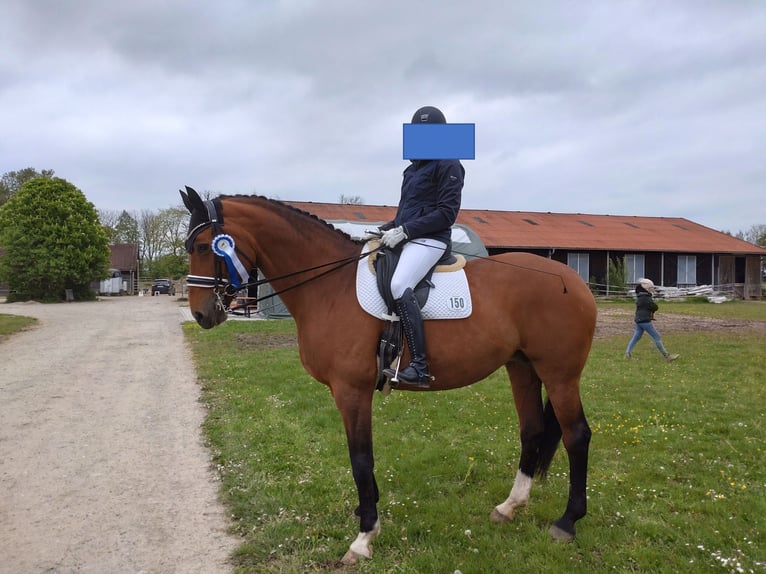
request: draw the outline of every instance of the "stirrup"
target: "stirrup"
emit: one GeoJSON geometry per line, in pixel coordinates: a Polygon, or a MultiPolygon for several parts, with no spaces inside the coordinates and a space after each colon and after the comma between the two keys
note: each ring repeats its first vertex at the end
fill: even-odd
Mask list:
{"type": "MultiPolygon", "coordinates": [[[[394,373],[397,378],[397,382],[401,382],[421,388],[430,388],[430,382],[434,380],[434,377],[430,375],[427,371],[424,373],[420,372],[410,364],[399,372],[394,373]],[[409,370],[413,371],[415,376],[409,376],[413,373],[404,374],[409,370]]],[[[394,372],[390,368],[389,372],[394,372]]]]}
{"type": "Polygon", "coordinates": [[[430,388],[430,382],[435,380],[435,377],[427,373],[424,377],[419,375],[416,380],[404,378],[401,377],[401,371],[389,367],[382,370],[382,374],[388,379],[388,382],[392,388],[396,388],[400,382],[409,385],[416,386],[420,388],[430,388]]]}

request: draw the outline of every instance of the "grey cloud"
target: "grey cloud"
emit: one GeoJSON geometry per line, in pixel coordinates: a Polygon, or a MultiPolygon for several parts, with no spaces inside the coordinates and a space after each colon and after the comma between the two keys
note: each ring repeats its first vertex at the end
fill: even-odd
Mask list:
{"type": "Polygon", "coordinates": [[[175,188],[184,184],[220,192],[262,193],[288,199],[335,201],[342,195],[360,195],[369,203],[396,204],[401,170],[401,126],[421,104],[440,105],[450,120],[477,123],[477,160],[469,162],[464,204],[476,208],[692,216],[705,225],[735,230],[766,221],[766,208],[749,205],[763,186],[762,152],[766,145],[766,4],[757,1],[647,2],[492,1],[468,3],[339,0],[280,2],[137,1],[124,3],[5,0],[0,9],[0,173],[25,167],[50,168],[79,186],[99,208],[160,208],[176,201],[175,188]]]}

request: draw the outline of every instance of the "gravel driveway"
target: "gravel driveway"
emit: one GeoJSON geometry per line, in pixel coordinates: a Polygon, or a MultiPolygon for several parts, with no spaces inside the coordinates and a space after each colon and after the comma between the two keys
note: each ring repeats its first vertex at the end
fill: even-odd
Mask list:
{"type": "Polygon", "coordinates": [[[39,326],[0,341],[0,572],[9,574],[90,572],[97,573],[220,573],[232,570],[226,560],[238,541],[228,535],[225,514],[217,499],[218,485],[210,468],[210,456],[203,444],[200,426],[204,416],[191,359],[180,328],[182,314],[175,296],[105,298],[97,302],[44,305],[33,303],[1,304],[0,313],[39,317],[39,326]]]}

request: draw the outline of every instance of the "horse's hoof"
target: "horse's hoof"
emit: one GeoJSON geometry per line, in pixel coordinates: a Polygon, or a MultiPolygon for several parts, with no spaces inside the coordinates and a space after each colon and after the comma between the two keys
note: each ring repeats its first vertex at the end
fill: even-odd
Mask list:
{"type": "Polygon", "coordinates": [[[549,533],[553,540],[560,542],[570,542],[574,541],[575,537],[575,532],[568,532],[559,527],[555,523],[549,528],[549,533]]]}
{"type": "Polygon", "coordinates": [[[348,550],[342,559],[341,563],[346,566],[353,566],[358,563],[360,558],[371,558],[360,554],[359,554],[351,550],[348,550]]]}
{"type": "Polygon", "coordinates": [[[495,508],[492,512],[490,516],[490,521],[497,523],[505,523],[510,521],[513,519],[513,515],[509,516],[505,515],[501,513],[495,508]]]}
{"type": "Polygon", "coordinates": [[[341,562],[343,565],[350,566],[356,565],[360,556],[350,550],[348,550],[342,559],[341,562]]]}

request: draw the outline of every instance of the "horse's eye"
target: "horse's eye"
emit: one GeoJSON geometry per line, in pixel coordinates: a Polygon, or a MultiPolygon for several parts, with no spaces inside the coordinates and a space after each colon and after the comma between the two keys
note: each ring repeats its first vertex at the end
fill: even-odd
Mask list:
{"type": "Polygon", "coordinates": [[[197,246],[197,252],[200,254],[204,254],[208,252],[210,248],[211,247],[207,244],[202,243],[197,246]]]}

